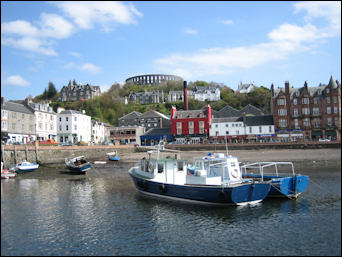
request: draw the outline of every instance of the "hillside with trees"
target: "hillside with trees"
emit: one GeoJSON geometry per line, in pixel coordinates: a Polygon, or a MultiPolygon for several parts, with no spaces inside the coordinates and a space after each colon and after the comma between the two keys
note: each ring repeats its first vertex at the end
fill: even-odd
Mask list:
{"type": "MultiPolygon", "coordinates": [[[[163,90],[165,95],[171,90],[183,90],[183,86],[181,83],[171,82],[161,86],[154,86],[148,85],[140,86],[133,84],[125,84],[121,87],[120,84],[113,84],[108,91],[104,92],[101,96],[82,101],[77,101],[63,102],[57,101],[58,94],[53,83],[49,81],[48,88],[40,95],[35,97],[33,101],[47,100],[51,100],[51,105],[56,112],[58,107],[62,107],[66,109],[83,110],[94,119],[114,125],[118,125],[118,119],[123,116],[133,111],[137,111],[143,113],[150,110],[154,110],[164,114],[171,115],[171,106],[176,106],[177,109],[183,109],[183,101],[161,104],[137,104],[133,103],[125,104],[122,99],[131,92],[137,92],[157,90],[163,90]]],[[[210,104],[214,110],[219,110],[228,105],[240,110],[247,105],[250,104],[260,109],[266,114],[270,113],[270,104],[271,94],[270,90],[264,87],[259,87],[251,93],[236,93],[228,87],[223,87],[221,90],[221,100],[213,102],[203,102],[192,99],[188,99],[189,109],[199,109],[208,104],[210,104]]],[[[192,90],[195,86],[208,87],[211,85],[204,81],[189,82],[188,89],[192,90]]]]}

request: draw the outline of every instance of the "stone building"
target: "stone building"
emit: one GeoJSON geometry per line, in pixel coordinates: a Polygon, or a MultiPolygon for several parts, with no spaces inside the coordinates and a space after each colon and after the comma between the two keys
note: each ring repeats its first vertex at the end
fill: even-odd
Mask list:
{"type": "Polygon", "coordinates": [[[169,127],[171,126],[171,122],[169,117],[168,116],[156,111],[152,110],[142,113],[134,111],[118,119],[118,123],[119,127],[126,126],[141,126],[146,128],[146,130],[150,129],[151,128],[162,128],[169,127]]]}
{"type": "Polygon", "coordinates": [[[5,142],[26,144],[27,143],[36,140],[36,128],[35,124],[36,120],[35,116],[34,111],[23,104],[18,103],[14,102],[5,102],[4,97],[1,97],[1,134],[2,138],[5,142]]]}
{"type": "Polygon", "coordinates": [[[164,103],[164,92],[162,91],[156,91],[152,90],[154,91],[135,92],[131,92],[128,97],[129,102],[135,103],[138,104],[147,104],[160,103],[164,103]]]}
{"type": "Polygon", "coordinates": [[[84,99],[85,100],[94,98],[96,96],[100,96],[101,95],[101,91],[99,86],[93,86],[88,84],[84,85],[81,84],[77,85],[74,81],[73,83],[69,82],[68,86],[63,86],[63,87],[60,92],[60,101],[73,101],[80,100],[84,99]]]}
{"type": "Polygon", "coordinates": [[[321,84],[316,87],[308,87],[307,81],[302,88],[290,88],[289,82],[285,82],[285,89],[281,88],[275,90],[272,83],[271,88],[272,95],[271,104],[277,137],[283,141],[308,141],[328,138],[332,140],[340,140],[341,136],[341,84],[331,76],[328,85],[321,84]]]}

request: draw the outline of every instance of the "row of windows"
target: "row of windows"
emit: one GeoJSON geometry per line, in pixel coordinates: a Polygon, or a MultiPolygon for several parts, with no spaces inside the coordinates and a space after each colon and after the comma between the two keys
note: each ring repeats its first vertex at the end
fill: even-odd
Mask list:
{"type": "MultiPolygon", "coordinates": [[[[6,130],[10,127],[8,127],[8,122],[6,121],[2,121],[1,124],[1,128],[2,130],[6,130]]],[[[28,130],[29,128],[29,131],[34,131],[34,125],[30,124],[28,124],[27,127],[28,130]]],[[[11,126],[10,126],[13,130],[17,129],[17,123],[11,123],[11,126]]],[[[25,125],[23,122],[21,125],[21,129],[23,130],[25,129],[25,125]]],[[[19,129],[19,125],[18,123],[18,127],[19,129]]]]}
{"type": "MultiPolygon", "coordinates": [[[[286,116],[287,114],[287,109],[278,109],[278,115],[281,116],[286,116]]],[[[319,115],[320,113],[319,114],[320,109],[318,107],[314,107],[312,110],[313,115],[319,115]]],[[[306,115],[310,114],[310,108],[302,108],[302,114],[306,115]]],[[[294,109],[293,110],[293,114],[295,117],[300,115],[299,112],[300,111],[296,108],[294,109]]],[[[330,106],[328,106],[326,110],[327,110],[326,114],[332,114],[332,110],[330,106]]],[[[338,107],[336,106],[334,106],[333,111],[334,114],[338,114],[338,107]]]]}
{"type": "MultiPolygon", "coordinates": [[[[287,121],[286,119],[280,119],[278,122],[279,127],[285,128],[288,126],[287,121]]],[[[321,124],[320,123],[320,119],[313,119],[313,125],[315,128],[319,128],[321,124]]],[[[310,126],[310,118],[305,118],[301,121],[303,121],[303,126],[306,127],[310,126]]],[[[333,119],[330,117],[328,117],[327,120],[327,125],[329,126],[333,126],[333,119]]],[[[300,128],[298,119],[294,119],[294,124],[295,128],[300,128]]],[[[335,116],[334,121],[335,126],[338,126],[339,124],[339,118],[335,116]]]]}
{"type": "MultiPolygon", "coordinates": [[[[286,105],[286,99],[284,98],[279,98],[281,99],[277,99],[277,105],[286,105]]],[[[302,104],[309,104],[309,98],[302,98],[302,104]]],[[[314,104],[318,104],[320,98],[316,97],[312,99],[314,104]]],[[[331,102],[331,98],[330,97],[326,97],[325,99],[328,104],[332,103],[331,102]]],[[[338,98],[335,95],[333,98],[333,103],[337,103],[338,98]]],[[[298,99],[296,98],[293,99],[293,104],[296,105],[298,104],[298,99]]]]}
{"type": "MultiPolygon", "coordinates": [[[[242,127],[243,125],[243,123],[233,123],[232,122],[231,127],[242,127]]],[[[215,124],[215,129],[216,128],[218,128],[219,124],[215,124]]],[[[225,127],[229,127],[229,123],[228,125],[226,122],[225,127]]],[[[210,124],[210,127],[211,129],[214,125],[213,123],[211,126],[210,124]]]]}
{"type": "MultiPolygon", "coordinates": [[[[268,126],[268,133],[272,133],[273,132],[272,127],[273,126],[268,126]]],[[[253,127],[248,127],[249,134],[252,134],[253,132],[253,127]]],[[[260,127],[259,125],[258,129],[258,133],[262,133],[263,130],[261,125],[260,127]]],[[[236,134],[238,135],[240,132],[240,130],[236,130],[235,133],[236,134]]],[[[230,134],[229,133],[229,131],[226,131],[226,135],[230,134]]],[[[216,131],[215,134],[218,135],[219,131],[216,131]]]]}

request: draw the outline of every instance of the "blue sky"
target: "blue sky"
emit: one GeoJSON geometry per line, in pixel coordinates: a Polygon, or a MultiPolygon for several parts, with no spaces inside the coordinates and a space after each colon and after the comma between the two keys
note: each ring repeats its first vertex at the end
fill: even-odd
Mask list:
{"type": "Polygon", "coordinates": [[[161,73],[181,76],[188,81],[204,80],[223,83],[236,91],[239,83],[252,83],[270,88],[272,83],[276,86],[284,87],[284,82],[289,81],[292,87],[302,87],[306,80],[309,86],[316,86],[320,83],[328,83],[331,75],[341,82],[341,2],[306,2],[282,1],[274,2],[194,1],[188,2],[180,1],[94,2],[85,1],[81,2],[23,2],[1,1],[1,94],[7,100],[23,99],[29,95],[35,96],[42,93],[50,81],[54,83],[58,91],[71,80],[75,79],[77,83],[99,85],[103,93],[114,83],[123,84],[127,78],[135,75],[161,73]]]}

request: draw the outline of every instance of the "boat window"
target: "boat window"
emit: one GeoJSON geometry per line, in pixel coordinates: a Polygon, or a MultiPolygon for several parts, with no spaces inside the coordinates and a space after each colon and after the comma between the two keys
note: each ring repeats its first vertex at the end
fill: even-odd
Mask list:
{"type": "Polygon", "coordinates": [[[182,162],[177,162],[178,168],[177,166],[178,170],[179,171],[183,171],[184,164],[183,160],[182,162]]]}
{"type": "Polygon", "coordinates": [[[164,169],[164,164],[162,163],[158,163],[158,173],[163,173],[164,169]]]}

